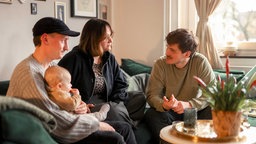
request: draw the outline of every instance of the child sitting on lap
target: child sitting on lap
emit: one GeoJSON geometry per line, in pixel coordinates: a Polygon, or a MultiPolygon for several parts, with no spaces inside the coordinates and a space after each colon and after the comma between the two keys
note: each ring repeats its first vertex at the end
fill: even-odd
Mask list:
{"type": "MultiPolygon", "coordinates": [[[[59,66],[50,66],[45,72],[44,78],[46,82],[46,88],[50,99],[60,107],[60,108],[69,112],[73,112],[80,104],[82,102],[80,94],[78,89],[72,88],[71,80],[71,76],[69,72],[64,68],[59,66]]],[[[100,112],[88,113],[89,114],[94,116],[100,121],[106,120],[107,114],[110,108],[109,104],[104,104],[99,111],[100,112]]]]}

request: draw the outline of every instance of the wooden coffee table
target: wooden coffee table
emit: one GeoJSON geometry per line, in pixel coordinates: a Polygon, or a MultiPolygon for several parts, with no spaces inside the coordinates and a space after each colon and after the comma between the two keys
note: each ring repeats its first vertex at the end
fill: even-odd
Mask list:
{"type": "MultiPolygon", "coordinates": [[[[174,125],[170,125],[163,128],[160,132],[161,144],[168,144],[172,143],[185,144],[191,144],[195,143],[200,144],[208,144],[219,143],[242,144],[247,143],[249,144],[256,143],[256,127],[252,127],[244,129],[240,134],[238,137],[226,138],[220,139],[215,136],[217,135],[205,136],[200,136],[200,134],[194,135],[185,133],[178,129],[182,126],[183,121],[174,125]]],[[[203,123],[204,123],[208,121],[210,122],[212,120],[199,120],[196,122],[200,124],[203,123]]],[[[212,128],[204,128],[200,127],[204,130],[208,130],[212,128]]],[[[202,135],[204,135],[203,132],[202,135]]]]}

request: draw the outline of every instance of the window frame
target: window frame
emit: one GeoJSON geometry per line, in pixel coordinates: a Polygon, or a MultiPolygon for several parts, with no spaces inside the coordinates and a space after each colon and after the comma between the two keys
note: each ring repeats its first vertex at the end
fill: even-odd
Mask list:
{"type": "MultiPolygon", "coordinates": [[[[187,28],[191,30],[195,33],[196,32],[197,24],[199,19],[197,14],[195,5],[194,1],[180,0],[168,0],[170,4],[169,13],[169,23],[171,24],[171,21],[177,21],[177,25],[176,23],[175,26],[171,25],[170,27],[170,31],[180,27],[187,28]],[[175,9],[171,8],[176,6],[178,8],[178,12],[177,9],[175,9]]],[[[236,41],[236,42],[238,45],[237,49],[238,51],[237,55],[234,57],[256,57],[256,41],[254,42],[246,42],[236,41]]],[[[224,50],[220,48],[217,48],[219,52],[220,56],[223,55],[222,51],[224,50]]],[[[215,42],[214,45],[217,45],[215,42]]]]}

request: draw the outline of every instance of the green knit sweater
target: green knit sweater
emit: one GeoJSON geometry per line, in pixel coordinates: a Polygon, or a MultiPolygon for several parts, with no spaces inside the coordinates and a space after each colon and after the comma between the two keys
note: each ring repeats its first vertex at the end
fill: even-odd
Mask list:
{"type": "Polygon", "coordinates": [[[173,93],[177,100],[189,102],[192,106],[197,108],[199,111],[209,105],[208,104],[205,99],[205,98],[202,94],[198,84],[196,80],[192,77],[195,76],[200,77],[207,85],[211,81],[215,79],[214,73],[206,57],[199,53],[194,53],[184,68],[178,68],[173,64],[167,64],[165,55],[159,58],[155,63],[153,67],[148,85],[146,90],[147,100],[150,106],[156,108],[157,111],[163,112],[164,110],[162,106],[163,100],[163,96],[166,96],[168,99],[173,93]]]}

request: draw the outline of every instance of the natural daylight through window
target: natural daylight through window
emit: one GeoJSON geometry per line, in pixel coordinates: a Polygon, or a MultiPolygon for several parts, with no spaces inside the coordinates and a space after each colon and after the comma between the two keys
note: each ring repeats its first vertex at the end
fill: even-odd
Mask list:
{"type": "Polygon", "coordinates": [[[209,18],[209,24],[211,28],[212,33],[215,44],[219,50],[226,51],[224,50],[230,51],[234,51],[236,54],[250,56],[256,56],[256,0],[223,0],[217,8],[209,18]]]}

